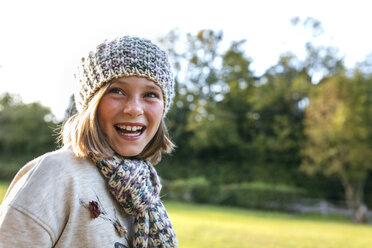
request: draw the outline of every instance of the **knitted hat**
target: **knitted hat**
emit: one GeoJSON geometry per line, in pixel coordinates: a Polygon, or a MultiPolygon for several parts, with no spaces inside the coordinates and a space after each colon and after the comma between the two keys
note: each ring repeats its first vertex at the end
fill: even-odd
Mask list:
{"type": "Polygon", "coordinates": [[[96,50],[89,53],[88,57],[82,58],[82,62],[78,69],[76,76],[78,83],[78,90],[75,94],[75,100],[77,111],[80,112],[86,107],[93,96],[105,83],[113,79],[128,76],[135,76],[147,78],[152,81],[161,88],[163,94],[164,106],[164,116],[170,107],[174,93],[174,82],[167,54],[156,45],[148,40],[135,37],[125,36],[111,41],[107,41],[97,46],[96,50]]]}

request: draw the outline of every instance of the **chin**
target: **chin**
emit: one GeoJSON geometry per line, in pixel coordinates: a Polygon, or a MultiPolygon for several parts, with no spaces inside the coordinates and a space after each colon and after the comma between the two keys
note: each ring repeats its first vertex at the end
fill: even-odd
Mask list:
{"type": "Polygon", "coordinates": [[[139,155],[142,151],[143,150],[138,151],[140,150],[122,150],[120,151],[121,150],[117,151],[117,153],[124,157],[134,157],[139,155]]]}

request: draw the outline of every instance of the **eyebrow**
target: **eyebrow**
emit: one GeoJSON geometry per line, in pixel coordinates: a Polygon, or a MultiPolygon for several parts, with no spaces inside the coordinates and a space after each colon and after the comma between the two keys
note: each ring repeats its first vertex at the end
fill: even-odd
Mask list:
{"type": "Polygon", "coordinates": [[[162,91],[160,87],[154,83],[154,85],[146,85],[145,88],[147,89],[156,90],[160,92],[162,92],[162,91]]]}

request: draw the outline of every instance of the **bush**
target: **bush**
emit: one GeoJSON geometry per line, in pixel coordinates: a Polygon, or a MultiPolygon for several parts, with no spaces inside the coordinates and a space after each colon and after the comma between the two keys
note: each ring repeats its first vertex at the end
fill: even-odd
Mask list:
{"type": "Polygon", "coordinates": [[[292,204],[299,198],[304,195],[304,191],[295,187],[290,186],[286,185],[271,185],[259,182],[255,182],[251,183],[247,183],[226,185],[221,187],[219,193],[215,199],[215,203],[223,205],[234,206],[249,208],[266,209],[285,210],[289,210],[292,204]]]}
{"type": "Polygon", "coordinates": [[[26,163],[30,161],[36,157],[31,154],[20,154],[16,156],[10,157],[12,156],[4,156],[0,153],[0,180],[4,180],[8,181],[12,180],[17,173],[26,163]]]}
{"type": "Polygon", "coordinates": [[[291,186],[279,184],[280,185],[273,185],[260,182],[233,184],[218,186],[212,185],[208,180],[203,177],[196,177],[198,178],[181,179],[173,181],[163,181],[163,187],[162,194],[168,199],[194,202],[199,203],[210,203],[222,205],[258,209],[279,210],[286,211],[290,210],[293,203],[305,196],[305,191],[301,189],[291,186]]]}
{"type": "Polygon", "coordinates": [[[167,199],[187,201],[200,202],[209,202],[211,195],[210,184],[208,180],[203,177],[195,177],[197,178],[180,179],[172,181],[168,181],[162,180],[163,187],[162,191],[162,195],[167,199]]]}

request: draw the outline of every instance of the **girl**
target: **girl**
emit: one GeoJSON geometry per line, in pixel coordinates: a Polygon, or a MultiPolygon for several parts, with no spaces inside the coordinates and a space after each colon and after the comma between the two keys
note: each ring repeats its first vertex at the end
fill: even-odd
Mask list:
{"type": "Polygon", "coordinates": [[[153,165],[160,161],[162,152],[167,153],[171,152],[173,145],[168,136],[164,121],[164,117],[169,110],[174,92],[174,83],[167,54],[148,40],[126,36],[100,45],[83,60],[77,74],[79,85],[75,95],[77,113],[65,122],[61,134],[64,146],[58,150],[44,155],[30,162],[21,169],[12,182],[0,208],[0,247],[178,247],[177,241],[168,215],[159,197],[161,186],[153,165]]]}

